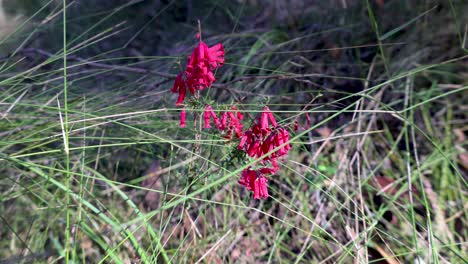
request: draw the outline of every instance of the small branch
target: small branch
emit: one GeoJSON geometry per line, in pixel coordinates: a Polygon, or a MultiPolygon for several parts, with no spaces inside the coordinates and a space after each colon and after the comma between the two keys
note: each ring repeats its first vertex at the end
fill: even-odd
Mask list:
{"type": "Polygon", "coordinates": [[[199,19],[197,20],[198,24],[198,31],[200,43],[202,40],[202,36],[201,23],[199,19]]]}

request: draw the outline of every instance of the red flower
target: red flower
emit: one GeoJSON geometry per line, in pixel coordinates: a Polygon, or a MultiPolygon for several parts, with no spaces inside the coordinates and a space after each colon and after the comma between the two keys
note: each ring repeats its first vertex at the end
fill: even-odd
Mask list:
{"type": "Polygon", "coordinates": [[[272,124],[273,127],[276,128],[278,126],[273,114],[272,113],[268,108],[269,107],[265,107],[267,108],[267,112],[268,116],[269,119],[272,124]]]}

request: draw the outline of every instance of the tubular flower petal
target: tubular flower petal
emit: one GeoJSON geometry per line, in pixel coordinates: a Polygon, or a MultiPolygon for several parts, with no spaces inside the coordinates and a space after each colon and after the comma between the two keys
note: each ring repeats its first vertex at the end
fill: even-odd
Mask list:
{"type": "Polygon", "coordinates": [[[264,167],[266,168],[261,168],[260,171],[262,174],[275,174],[279,168],[278,167],[270,168],[264,167]]]}
{"type": "Polygon", "coordinates": [[[261,115],[260,123],[260,127],[262,131],[267,131],[269,129],[268,116],[267,111],[266,113],[265,108],[261,115]]]}
{"type": "Polygon", "coordinates": [[[244,118],[243,114],[240,112],[239,112],[238,108],[234,105],[233,107],[232,105],[232,110],[234,110],[236,114],[236,118],[240,121],[242,121],[244,118]]]}
{"type": "Polygon", "coordinates": [[[241,178],[238,182],[239,184],[243,186],[249,191],[253,192],[253,198],[256,199],[265,199],[269,197],[267,185],[268,180],[266,179],[261,171],[253,170],[249,167],[242,171],[241,178]]]}
{"type": "Polygon", "coordinates": [[[269,197],[267,185],[267,180],[264,176],[260,176],[255,180],[254,193],[254,199],[266,199],[269,197]]]}
{"type": "Polygon", "coordinates": [[[179,91],[179,95],[177,100],[176,105],[182,105],[186,95],[186,90],[185,86],[181,86],[183,87],[180,87],[179,91]]]}
{"type": "Polygon", "coordinates": [[[218,118],[213,110],[212,111],[211,109],[210,114],[214,121],[215,125],[215,126],[219,128],[221,124],[220,123],[220,122],[218,118]]]}
{"type": "Polygon", "coordinates": [[[242,171],[241,178],[238,183],[243,186],[246,187],[247,190],[251,191],[253,190],[255,186],[254,183],[257,177],[257,172],[253,170],[249,169],[251,168],[249,167],[242,171]]]}
{"type": "Polygon", "coordinates": [[[274,170],[275,168],[275,172],[279,170],[279,166],[278,165],[277,160],[278,159],[274,158],[271,160],[274,170]]]}
{"type": "Polygon", "coordinates": [[[183,85],[182,76],[181,74],[178,74],[176,78],[172,88],[171,87],[171,92],[174,93],[180,92],[179,91],[180,87],[184,86],[183,85]]]}
{"type": "Polygon", "coordinates": [[[258,154],[259,150],[261,150],[261,145],[259,141],[255,141],[252,145],[251,143],[249,150],[248,148],[247,154],[251,157],[259,157],[258,154]]]}
{"type": "Polygon", "coordinates": [[[214,68],[218,68],[216,67],[221,66],[224,64],[224,48],[222,44],[220,43],[219,43],[208,49],[208,57],[210,65],[214,68]]]}
{"type": "Polygon", "coordinates": [[[186,127],[186,113],[185,109],[182,109],[180,116],[180,122],[179,126],[182,128],[186,127]]]}
{"type": "Polygon", "coordinates": [[[227,118],[228,116],[226,112],[222,114],[221,117],[220,125],[219,129],[221,130],[225,130],[227,126],[227,118]]]}
{"type": "Polygon", "coordinates": [[[171,92],[175,93],[179,93],[176,105],[180,105],[183,103],[186,93],[186,86],[183,80],[183,78],[181,74],[177,75],[176,79],[172,88],[171,87],[171,92]]]}
{"type": "Polygon", "coordinates": [[[245,134],[241,137],[238,147],[238,149],[243,149],[244,146],[247,141],[248,137],[246,133],[243,133],[245,134]]]}
{"type": "Polygon", "coordinates": [[[268,110],[268,117],[273,127],[275,128],[277,127],[277,123],[272,112],[268,110]]]}
{"type": "Polygon", "coordinates": [[[204,128],[211,128],[210,121],[211,113],[212,109],[210,105],[208,105],[205,107],[204,116],[204,128]]]}

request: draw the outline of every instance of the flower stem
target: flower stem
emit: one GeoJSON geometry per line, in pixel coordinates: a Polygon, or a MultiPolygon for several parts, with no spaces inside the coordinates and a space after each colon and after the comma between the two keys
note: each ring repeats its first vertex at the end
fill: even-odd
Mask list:
{"type": "Polygon", "coordinates": [[[198,23],[198,27],[199,37],[200,43],[202,40],[202,36],[201,23],[199,19],[197,21],[198,23]]]}

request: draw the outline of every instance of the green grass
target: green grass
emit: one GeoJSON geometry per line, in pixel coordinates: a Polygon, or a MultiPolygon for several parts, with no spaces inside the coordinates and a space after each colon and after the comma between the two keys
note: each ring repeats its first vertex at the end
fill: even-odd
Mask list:
{"type": "Polygon", "coordinates": [[[354,263],[467,263],[466,151],[468,71],[463,11],[468,8],[462,1],[418,1],[411,5],[403,1],[377,1],[325,3],[302,7],[302,1],[279,1],[264,5],[250,1],[195,1],[190,5],[176,1],[156,5],[149,1],[103,1],[92,7],[69,1],[37,1],[30,5],[6,0],[4,4],[8,15],[22,14],[15,29],[0,36],[0,231],[0,263],[354,263]],[[292,151],[280,162],[281,170],[269,179],[270,199],[259,201],[237,184],[241,171],[258,161],[237,156],[237,141],[227,142],[217,131],[198,128],[201,110],[196,102],[190,103],[186,129],[178,128],[179,109],[174,106],[176,96],[169,91],[175,76],[183,67],[195,41],[198,18],[202,24],[204,41],[211,45],[221,41],[226,49],[226,64],[217,70],[215,86],[201,92],[201,101],[210,103],[216,111],[224,111],[234,102],[246,116],[246,128],[267,104],[281,125],[288,126],[297,120],[302,128],[291,135],[292,151]],[[306,113],[312,117],[312,127],[306,127],[306,113]]]}

